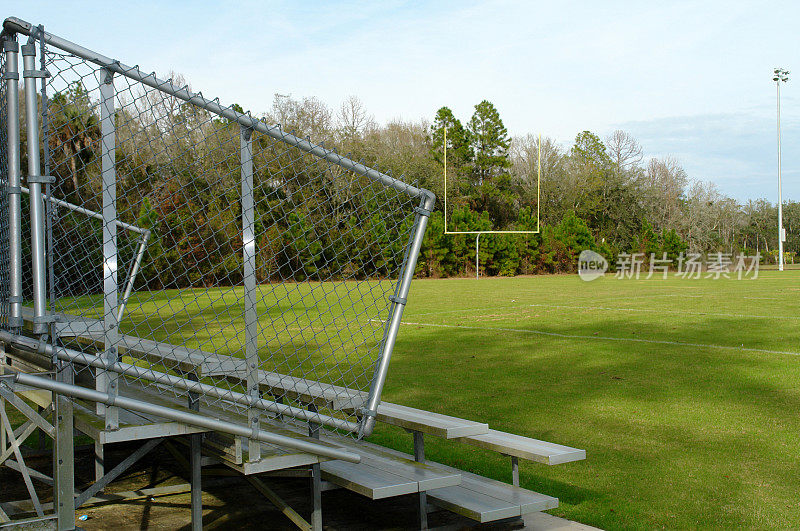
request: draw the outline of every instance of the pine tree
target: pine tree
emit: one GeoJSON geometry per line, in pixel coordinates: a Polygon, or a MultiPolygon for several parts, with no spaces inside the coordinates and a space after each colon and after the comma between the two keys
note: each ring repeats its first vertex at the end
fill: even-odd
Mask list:
{"type": "Polygon", "coordinates": [[[472,154],[469,139],[469,134],[460,121],[454,115],[451,109],[447,107],[442,107],[437,112],[431,127],[432,155],[437,162],[443,163],[444,130],[447,129],[447,153],[448,163],[458,172],[471,162],[472,154]]]}
{"type": "Polygon", "coordinates": [[[473,164],[473,177],[476,184],[481,185],[504,173],[510,165],[508,154],[510,143],[507,130],[504,125],[497,110],[491,102],[484,100],[475,106],[475,111],[467,127],[474,157],[473,164]]]}

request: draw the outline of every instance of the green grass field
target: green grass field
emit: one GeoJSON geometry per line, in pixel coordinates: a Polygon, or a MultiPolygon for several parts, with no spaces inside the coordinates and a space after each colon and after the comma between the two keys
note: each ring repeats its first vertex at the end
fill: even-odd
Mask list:
{"type": "MultiPolygon", "coordinates": [[[[521,486],[559,497],[560,507],[553,514],[605,528],[743,528],[800,528],[800,476],[798,472],[800,440],[800,271],[762,271],[757,280],[693,280],[683,279],[619,280],[610,276],[587,283],[574,276],[428,280],[415,280],[384,395],[386,400],[489,423],[495,428],[587,450],[587,461],[551,466],[525,462],[521,465],[521,486]]],[[[510,482],[509,458],[456,443],[427,438],[427,455],[432,458],[510,482]]],[[[383,428],[372,438],[384,444],[410,451],[410,436],[397,429],[383,428]]]]}
{"type": "MultiPolygon", "coordinates": [[[[574,276],[415,280],[383,396],[385,400],[488,423],[494,428],[587,450],[587,461],[551,466],[521,461],[521,486],[560,498],[560,506],[553,514],[605,528],[776,528],[800,528],[798,453],[800,446],[800,271],[762,271],[757,280],[668,279],[618,280],[610,276],[587,283],[574,276]]],[[[431,459],[510,482],[509,458],[458,443],[427,437],[426,452],[431,459]]],[[[412,438],[400,429],[379,425],[372,440],[410,452],[412,438]]],[[[223,294],[204,305],[211,314],[241,313],[225,306],[236,298],[223,294]]],[[[210,337],[227,333],[235,344],[237,325],[209,331],[210,337]]],[[[168,307],[163,301],[153,300],[136,313],[168,307]]],[[[165,337],[175,327],[164,326],[165,337]]]]}

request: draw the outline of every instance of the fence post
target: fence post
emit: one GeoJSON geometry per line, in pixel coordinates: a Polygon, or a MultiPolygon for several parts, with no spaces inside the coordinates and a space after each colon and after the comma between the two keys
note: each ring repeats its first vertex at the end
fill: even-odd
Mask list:
{"type": "Polygon", "coordinates": [[[23,325],[21,314],[22,296],[21,237],[21,183],[20,148],[19,93],[19,81],[18,60],[19,44],[14,40],[3,40],[3,49],[6,55],[5,71],[7,114],[7,156],[8,170],[7,183],[8,187],[9,227],[9,306],[8,326],[12,330],[18,331],[23,325]]]}
{"type": "MultiPolygon", "coordinates": [[[[241,171],[242,231],[243,255],[243,266],[245,342],[245,355],[247,367],[247,394],[254,399],[259,399],[258,369],[259,365],[257,338],[258,324],[256,304],[255,249],[255,232],[253,168],[253,152],[252,129],[241,127],[240,133],[241,141],[240,157],[241,171]]],[[[250,461],[257,461],[261,459],[260,442],[254,439],[248,439],[248,452],[250,461]]],[[[249,427],[255,430],[259,428],[259,410],[249,405],[248,410],[249,427]]]]}
{"type": "Polygon", "coordinates": [[[400,275],[394,296],[390,298],[392,302],[387,323],[380,357],[374,373],[368,399],[362,414],[366,417],[360,429],[360,436],[369,436],[374,428],[376,420],[377,410],[388,370],[391,357],[409,292],[430,214],[435,204],[435,197],[433,193],[427,191],[421,198],[420,206],[415,207],[415,227],[409,243],[404,265],[400,275]]]}
{"type": "Polygon", "coordinates": [[[22,46],[24,87],[25,91],[28,168],[28,184],[30,192],[31,241],[34,313],[33,332],[36,335],[46,334],[48,330],[46,315],[45,254],[44,241],[45,237],[44,208],[41,185],[44,181],[40,169],[40,155],[39,122],[37,110],[36,77],[43,77],[43,72],[35,70],[36,43],[29,43],[22,46]]]}
{"type": "MultiPolygon", "coordinates": [[[[74,452],[74,428],[73,405],[71,398],[54,392],[55,409],[54,414],[56,433],[54,463],[54,499],[57,504],[56,509],[59,530],[71,530],[75,528],[75,503],[74,474],[75,467],[74,452]]],[[[72,364],[61,361],[57,365],[57,381],[72,385],[74,378],[72,364]]]]}
{"type": "MultiPolygon", "coordinates": [[[[25,92],[28,170],[27,182],[30,192],[31,245],[34,313],[33,333],[37,335],[47,334],[50,320],[46,314],[47,291],[46,286],[45,234],[44,205],[42,194],[42,183],[51,182],[51,176],[42,176],[40,165],[40,146],[38,108],[35,78],[45,79],[45,71],[35,69],[36,47],[34,41],[22,46],[24,88],[25,92]]],[[[55,509],[58,519],[58,529],[75,529],[73,418],[73,411],[71,399],[54,393],[54,411],[56,434],[54,468],[54,493],[55,509]]],[[[71,383],[73,374],[71,364],[56,363],[57,381],[71,383]]]]}
{"type": "MultiPolygon", "coordinates": [[[[118,294],[116,180],[115,159],[116,132],[115,127],[115,90],[113,82],[113,71],[105,70],[105,78],[100,85],[101,141],[102,205],[104,319],[104,358],[110,363],[117,362],[117,349],[119,337],[117,316],[118,294]]],[[[118,390],[118,375],[111,371],[98,371],[96,389],[107,394],[111,397],[116,397],[118,390]]],[[[119,413],[116,407],[98,405],[98,413],[105,411],[105,429],[116,430],[119,426],[119,413]]]]}

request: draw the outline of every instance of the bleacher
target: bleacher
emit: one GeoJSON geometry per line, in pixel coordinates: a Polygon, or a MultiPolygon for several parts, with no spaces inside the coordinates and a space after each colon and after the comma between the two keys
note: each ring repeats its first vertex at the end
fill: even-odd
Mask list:
{"type": "MultiPolygon", "coordinates": [[[[319,429],[312,433],[301,433],[296,425],[284,424],[277,418],[262,420],[262,428],[300,439],[313,439],[319,443],[348,449],[362,457],[358,464],[323,458],[312,454],[261,444],[259,459],[249,457],[247,439],[191,427],[149,415],[121,411],[119,429],[107,430],[94,405],[75,400],[75,426],[92,438],[102,456],[102,445],[111,442],[204,432],[203,451],[209,462],[221,463],[246,476],[319,465],[326,489],[344,488],[373,500],[410,495],[418,495],[420,528],[427,528],[427,514],[434,507],[451,511],[481,523],[519,519],[528,514],[557,508],[559,499],[520,487],[518,459],[551,466],[586,459],[583,450],[491,429],[487,424],[387,402],[380,403],[376,421],[406,429],[414,439],[414,456],[365,441],[342,436],[319,429]],[[506,483],[427,460],[424,452],[425,436],[436,437],[493,451],[509,457],[512,483],[506,483]]],[[[195,350],[124,335],[120,347],[121,354],[152,357],[200,376],[215,375],[237,380],[246,378],[241,359],[230,357],[226,359],[195,350]],[[208,359],[215,359],[214,365],[209,367],[208,359]]],[[[347,389],[259,370],[260,383],[264,392],[278,394],[294,393],[294,397],[304,402],[342,410],[352,409],[361,396],[347,389]]],[[[136,381],[120,377],[120,394],[189,411],[188,404],[150,384],[146,387],[136,381]]],[[[23,358],[10,349],[5,353],[16,370],[48,370],[50,360],[43,356],[38,360],[28,352],[23,358]]],[[[216,405],[201,403],[200,414],[247,424],[247,416],[216,405]]],[[[90,325],[72,327],[72,340],[87,346],[97,346],[98,338],[90,325]]],[[[49,406],[50,393],[25,395],[42,407],[49,406]]],[[[29,321],[33,316],[26,310],[24,317],[29,321]]]]}

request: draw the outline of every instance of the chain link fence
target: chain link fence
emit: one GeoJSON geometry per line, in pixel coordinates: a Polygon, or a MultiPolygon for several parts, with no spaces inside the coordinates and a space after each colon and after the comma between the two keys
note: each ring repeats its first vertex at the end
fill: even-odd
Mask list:
{"type": "MultiPolygon", "coordinates": [[[[362,436],[378,401],[433,195],[350,160],[326,148],[182,88],[42,32],[30,42],[38,45],[44,89],[39,97],[42,164],[48,183],[42,195],[48,225],[49,307],[57,343],[83,355],[72,359],[76,373],[88,372],[108,393],[183,396],[197,393],[206,406],[244,416],[252,426],[266,418],[299,424],[314,423],[362,436]]],[[[6,115],[5,92],[0,91],[0,121],[6,115]]],[[[7,212],[5,196],[0,196],[0,210],[7,212]]],[[[7,247],[0,246],[0,260],[7,256],[7,247]]],[[[32,238],[26,226],[22,239],[32,238]]]]}

